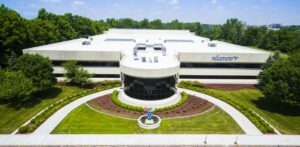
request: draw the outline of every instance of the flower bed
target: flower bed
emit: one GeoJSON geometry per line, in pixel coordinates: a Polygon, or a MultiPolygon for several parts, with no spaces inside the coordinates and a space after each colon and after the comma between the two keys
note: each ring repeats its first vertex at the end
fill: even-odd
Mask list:
{"type": "MultiPolygon", "coordinates": [[[[136,111],[140,111],[140,112],[144,111],[144,108],[142,107],[135,106],[131,105],[121,102],[118,98],[118,91],[117,90],[113,91],[113,92],[111,96],[113,102],[117,105],[123,108],[130,110],[136,111]]],[[[181,100],[175,104],[165,107],[155,109],[155,112],[159,112],[167,110],[177,108],[175,107],[181,106],[185,101],[186,103],[187,97],[188,99],[188,94],[184,92],[181,93],[182,97],[181,100]]]]}

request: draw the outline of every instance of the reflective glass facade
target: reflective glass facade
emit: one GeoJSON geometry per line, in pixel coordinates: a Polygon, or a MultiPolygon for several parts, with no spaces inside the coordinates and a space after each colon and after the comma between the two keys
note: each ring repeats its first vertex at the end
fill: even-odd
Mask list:
{"type": "Polygon", "coordinates": [[[175,94],[177,89],[176,90],[175,84],[176,86],[176,75],[164,78],[154,79],[146,79],[134,77],[126,75],[124,75],[124,92],[129,96],[133,98],[144,100],[159,100],[164,99],[170,97],[175,94]]]}

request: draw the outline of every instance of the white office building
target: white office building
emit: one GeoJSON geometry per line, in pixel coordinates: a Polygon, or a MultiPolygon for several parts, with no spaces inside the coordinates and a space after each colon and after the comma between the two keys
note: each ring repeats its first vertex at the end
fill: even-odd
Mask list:
{"type": "Polygon", "coordinates": [[[235,45],[219,41],[211,41],[207,38],[200,37],[187,30],[157,30],[135,29],[111,29],[101,35],[92,36],[87,39],[83,38],[47,45],[27,49],[23,50],[24,53],[37,54],[47,57],[54,62],[54,73],[59,77],[63,75],[64,71],[62,65],[65,61],[72,60],[76,61],[94,75],[94,78],[121,78],[123,82],[124,97],[128,96],[130,98],[136,99],[165,101],[168,98],[175,97],[166,104],[178,98],[175,84],[180,79],[197,79],[204,80],[208,79],[243,80],[255,80],[260,70],[261,65],[266,61],[270,54],[266,52],[250,48],[235,45]]]}

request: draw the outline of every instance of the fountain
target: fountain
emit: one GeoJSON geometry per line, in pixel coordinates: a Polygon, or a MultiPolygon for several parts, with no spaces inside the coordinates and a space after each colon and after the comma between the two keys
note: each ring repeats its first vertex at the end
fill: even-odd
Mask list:
{"type": "Polygon", "coordinates": [[[154,109],[152,108],[145,108],[145,112],[147,112],[147,115],[143,115],[138,118],[138,125],[143,128],[146,129],[154,129],[159,127],[161,123],[161,119],[158,116],[154,115],[153,116],[154,109]]]}

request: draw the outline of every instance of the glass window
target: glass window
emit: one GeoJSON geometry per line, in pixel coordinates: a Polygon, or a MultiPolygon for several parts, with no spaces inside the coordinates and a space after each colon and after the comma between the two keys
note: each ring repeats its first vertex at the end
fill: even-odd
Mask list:
{"type": "Polygon", "coordinates": [[[124,92],[129,96],[133,98],[144,100],[157,100],[164,99],[170,97],[176,93],[176,86],[175,88],[176,82],[176,75],[164,78],[154,79],[146,79],[134,77],[128,75],[124,75],[124,92]]]}

